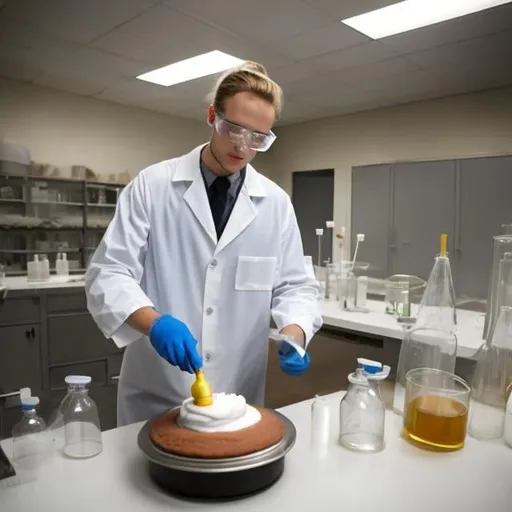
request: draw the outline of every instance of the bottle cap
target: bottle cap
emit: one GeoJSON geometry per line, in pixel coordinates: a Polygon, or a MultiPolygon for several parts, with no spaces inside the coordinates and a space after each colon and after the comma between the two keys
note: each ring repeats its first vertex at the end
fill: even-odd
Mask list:
{"type": "Polygon", "coordinates": [[[358,363],[363,369],[366,373],[373,374],[377,373],[381,371],[383,367],[382,363],[363,358],[358,358],[358,363]]]}
{"type": "Polygon", "coordinates": [[[24,397],[21,402],[23,408],[32,408],[38,405],[40,401],[38,397],[30,396],[28,397],[24,397]]]}
{"type": "Polygon", "coordinates": [[[69,375],[65,377],[65,379],[66,384],[82,385],[89,384],[91,381],[91,377],[89,376],[69,375]]]}

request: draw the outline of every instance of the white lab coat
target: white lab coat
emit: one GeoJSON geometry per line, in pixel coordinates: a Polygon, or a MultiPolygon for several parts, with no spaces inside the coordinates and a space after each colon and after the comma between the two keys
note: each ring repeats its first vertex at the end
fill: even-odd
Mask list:
{"type": "Polygon", "coordinates": [[[88,308],[102,332],[120,347],[126,346],[119,382],[118,403],[118,426],[145,420],[181,403],[190,393],[193,376],[171,365],[157,354],[150,341],[125,323],[130,314],[143,306],[151,306],[162,313],[169,313],[184,322],[198,341],[198,350],[204,361],[204,372],[214,391],[242,394],[252,404],[263,405],[270,319],[271,313],[278,329],[290,324],[299,324],[305,332],[307,344],[323,323],[318,303],[319,293],[318,283],[306,270],[300,233],[290,199],[283,190],[248,165],[245,180],[226,227],[218,243],[205,187],[199,168],[201,145],[186,155],[150,166],[141,172],[121,193],[114,217],[90,262],[85,279],[88,308]]]}

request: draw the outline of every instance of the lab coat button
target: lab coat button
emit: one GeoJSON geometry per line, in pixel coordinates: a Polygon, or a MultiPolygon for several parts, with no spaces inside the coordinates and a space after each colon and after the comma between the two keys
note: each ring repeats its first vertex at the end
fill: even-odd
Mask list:
{"type": "Polygon", "coordinates": [[[213,309],[212,307],[208,307],[206,310],[206,314],[211,315],[209,314],[213,313],[213,309]]]}
{"type": "Polygon", "coordinates": [[[206,353],[205,355],[205,359],[206,361],[210,361],[211,357],[211,354],[210,353],[206,353]]]}
{"type": "Polygon", "coordinates": [[[210,262],[210,267],[215,268],[217,265],[217,261],[218,260],[214,259],[210,262]]]}

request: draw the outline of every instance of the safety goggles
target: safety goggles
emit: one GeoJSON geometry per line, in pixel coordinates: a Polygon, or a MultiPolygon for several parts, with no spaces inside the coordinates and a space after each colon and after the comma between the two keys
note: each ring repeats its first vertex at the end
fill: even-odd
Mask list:
{"type": "Polygon", "coordinates": [[[268,150],[276,138],[276,135],[271,131],[267,134],[260,132],[254,131],[234,123],[230,121],[218,114],[215,115],[214,128],[221,136],[229,137],[231,141],[245,149],[250,149],[260,152],[264,152],[268,150]]]}

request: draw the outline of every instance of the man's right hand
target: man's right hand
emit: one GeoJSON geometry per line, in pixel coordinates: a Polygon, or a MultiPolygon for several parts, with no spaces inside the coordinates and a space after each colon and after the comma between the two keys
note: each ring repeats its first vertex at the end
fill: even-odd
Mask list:
{"type": "Polygon", "coordinates": [[[191,373],[201,368],[203,364],[202,358],[198,353],[196,348],[197,342],[192,335],[188,328],[184,323],[170,315],[163,315],[152,322],[149,332],[149,339],[153,346],[161,357],[165,359],[174,366],[178,366],[182,370],[191,373]]]}

